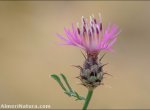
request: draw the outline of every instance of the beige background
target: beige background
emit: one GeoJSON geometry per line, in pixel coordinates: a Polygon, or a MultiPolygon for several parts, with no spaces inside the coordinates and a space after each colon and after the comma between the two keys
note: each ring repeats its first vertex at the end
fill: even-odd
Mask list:
{"type": "Polygon", "coordinates": [[[119,25],[122,31],[117,42],[114,47],[115,52],[107,54],[102,62],[110,64],[104,70],[114,75],[114,78],[107,78],[104,80],[105,86],[98,87],[95,91],[90,104],[89,108],[93,109],[100,108],[113,109],[120,108],[124,109],[131,108],[150,108],[150,66],[149,68],[150,60],[150,13],[150,2],[135,1],[97,1],[93,2],[89,1],[77,1],[79,2],[71,1],[70,2],[64,1],[30,1],[18,2],[20,1],[7,2],[1,1],[0,4],[0,89],[0,104],[50,104],[53,110],[61,108],[65,109],[78,108],[82,108],[83,102],[81,101],[75,103],[74,98],[70,98],[64,94],[58,85],[49,75],[53,73],[59,74],[61,72],[65,73],[74,89],[78,91],[81,95],[86,96],[87,89],[77,84],[79,80],[75,78],[79,73],[79,71],[70,65],[76,64],[74,65],[82,64],[83,60],[84,60],[78,48],[67,46],[59,46],[57,43],[61,41],[55,37],[56,33],[64,34],[63,29],[65,27],[70,27],[72,22],[80,21],[81,16],[83,15],[87,17],[92,14],[98,15],[100,11],[102,14],[105,26],[109,21],[119,25]]]}

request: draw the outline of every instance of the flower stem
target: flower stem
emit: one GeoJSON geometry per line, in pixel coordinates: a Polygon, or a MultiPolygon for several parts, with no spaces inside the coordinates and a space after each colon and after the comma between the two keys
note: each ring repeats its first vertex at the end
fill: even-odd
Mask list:
{"type": "Polygon", "coordinates": [[[93,93],[93,89],[89,89],[88,92],[84,105],[82,109],[82,110],[86,110],[90,101],[91,98],[93,93]]]}

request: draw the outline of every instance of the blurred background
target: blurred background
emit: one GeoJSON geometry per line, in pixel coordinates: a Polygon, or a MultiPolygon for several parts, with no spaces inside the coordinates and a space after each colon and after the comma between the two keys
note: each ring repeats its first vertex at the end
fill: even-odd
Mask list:
{"type": "Polygon", "coordinates": [[[0,94],[0,104],[50,104],[52,109],[81,109],[84,102],[80,101],[75,102],[73,98],[66,96],[58,85],[49,75],[54,73],[59,75],[61,72],[65,74],[69,80],[70,83],[74,89],[84,96],[87,94],[87,89],[77,83],[81,82],[74,77],[79,76],[79,70],[70,65],[82,65],[84,59],[79,49],[71,46],[61,46],[57,44],[62,41],[56,37],[56,32],[65,35],[63,31],[64,27],[70,28],[71,24],[81,20],[81,15],[88,17],[93,14],[97,17],[99,12],[101,12],[103,19],[103,24],[106,26],[109,22],[117,24],[122,31],[118,38],[118,40],[114,46],[114,53],[108,53],[103,60],[103,63],[110,63],[103,69],[107,72],[113,75],[113,77],[108,77],[103,80],[105,85],[95,89],[92,99],[89,105],[89,109],[135,109],[139,108],[144,109],[150,108],[150,84],[150,66],[149,68],[150,60],[150,19],[150,2],[146,1],[80,1],[20,1],[0,1],[0,85],[1,89],[0,94]]]}

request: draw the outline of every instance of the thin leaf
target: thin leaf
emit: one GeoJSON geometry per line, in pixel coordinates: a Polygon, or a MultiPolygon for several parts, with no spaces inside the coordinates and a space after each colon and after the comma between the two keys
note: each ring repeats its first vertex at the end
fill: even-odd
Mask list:
{"type": "Polygon", "coordinates": [[[80,97],[78,93],[76,91],[75,93],[77,98],[80,99],[80,97]]]}
{"type": "Polygon", "coordinates": [[[67,91],[63,92],[69,96],[73,96],[67,91]]]}
{"type": "Polygon", "coordinates": [[[60,74],[67,86],[70,91],[70,92],[74,92],[73,91],[67,80],[68,79],[64,76],[66,75],[60,74]]]}
{"type": "Polygon", "coordinates": [[[67,89],[66,89],[58,76],[54,74],[52,74],[51,77],[57,81],[64,91],[67,91],[67,89]]]}
{"type": "Polygon", "coordinates": [[[52,74],[51,77],[57,81],[64,91],[64,93],[68,95],[70,98],[72,96],[78,98],[75,100],[85,100],[85,98],[81,96],[79,96],[79,95],[76,91],[72,90],[72,89],[68,82],[66,77],[64,76],[66,75],[61,74],[61,76],[66,84],[69,90],[70,91],[67,90],[63,84],[60,79],[56,74],[52,74]]]}

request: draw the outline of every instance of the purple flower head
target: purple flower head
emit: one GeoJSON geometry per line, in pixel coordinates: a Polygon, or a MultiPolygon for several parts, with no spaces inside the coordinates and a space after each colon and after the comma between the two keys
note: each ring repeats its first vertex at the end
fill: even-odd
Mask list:
{"type": "Polygon", "coordinates": [[[112,50],[112,47],[115,42],[116,42],[117,38],[117,37],[120,32],[117,25],[113,24],[114,25],[107,24],[109,25],[105,28],[103,28],[102,23],[102,19],[100,13],[98,21],[94,16],[90,16],[90,20],[89,21],[85,18],[82,16],[81,24],[79,27],[79,23],[77,23],[77,27],[76,29],[72,23],[72,29],[64,29],[65,32],[67,37],[66,38],[60,35],[56,35],[63,40],[64,40],[65,44],[75,46],[81,48],[87,52],[88,54],[92,54],[94,53],[98,54],[101,50],[108,50],[108,51],[112,50]]]}

